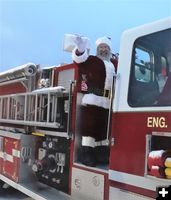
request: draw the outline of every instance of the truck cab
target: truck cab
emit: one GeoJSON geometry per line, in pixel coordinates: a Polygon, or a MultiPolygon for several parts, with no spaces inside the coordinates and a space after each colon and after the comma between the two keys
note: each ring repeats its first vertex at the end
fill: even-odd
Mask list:
{"type": "MultiPolygon", "coordinates": [[[[114,101],[113,103],[112,134],[111,138],[113,142],[111,146],[110,162],[109,166],[110,194],[110,199],[119,199],[122,195],[124,199],[128,191],[153,198],[156,196],[156,187],[162,185],[169,185],[171,182],[165,175],[163,177],[158,174],[151,175],[148,163],[149,153],[162,150],[167,151],[171,150],[170,141],[171,132],[170,117],[170,93],[168,87],[170,78],[170,73],[171,31],[171,19],[160,20],[160,21],[135,28],[127,31],[123,33],[121,41],[119,61],[118,72],[118,78],[116,82],[115,95],[114,101]]],[[[135,199],[144,199],[148,197],[137,197],[135,199]]]]}

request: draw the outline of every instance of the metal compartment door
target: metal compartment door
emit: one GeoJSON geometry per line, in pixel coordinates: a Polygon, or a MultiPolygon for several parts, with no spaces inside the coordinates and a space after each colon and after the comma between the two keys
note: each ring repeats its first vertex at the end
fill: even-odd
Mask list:
{"type": "Polygon", "coordinates": [[[18,182],[19,178],[19,164],[20,160],[19,156],[20,140],[18,140],[11,138],[5,137],[4,140],[4,159],[3,163],[2,174],[15,181],[18,182]]]}

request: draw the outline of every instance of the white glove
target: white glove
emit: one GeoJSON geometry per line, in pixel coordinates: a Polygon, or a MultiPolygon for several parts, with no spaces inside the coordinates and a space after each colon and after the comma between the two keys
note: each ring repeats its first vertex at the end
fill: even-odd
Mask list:
{"type": "Polygon", "coordinates": [[[75,43],[79,52],[82,53],[86,50],[87,42],[84,38],[80,36],[76,36],[75,41],[75,43]]]}

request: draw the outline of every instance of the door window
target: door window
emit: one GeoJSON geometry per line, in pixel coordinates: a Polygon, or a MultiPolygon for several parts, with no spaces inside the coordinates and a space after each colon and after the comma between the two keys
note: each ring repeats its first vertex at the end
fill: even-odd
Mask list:
{"type": "Polygon", "coordinates": [[[129,84],[128,99],[128,104],[132,107],[156,106],[171,106],[171,69],[170,71],[171,65],[171,29],[163,31],[144,36],[139,38],[135,41],[132,53],[131,71],[129,84]]]}

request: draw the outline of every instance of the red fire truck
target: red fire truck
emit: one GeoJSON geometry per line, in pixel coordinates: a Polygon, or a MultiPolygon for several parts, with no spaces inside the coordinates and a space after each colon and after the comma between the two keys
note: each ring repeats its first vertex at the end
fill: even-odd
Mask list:
{"type": "Polygon", "coordinates": [[[72,199],[77,200],[99,200],[130,199],[143,200],[156,198],[156,187],[171,185],[171,88],[171,17],[125,31],[122,36],[121,41],[117,74],[114,78],[114,84],[111,89],[109,117],[108,122],[108,130],[105,140],[109,142],[110,152],[109,163],[104,165],[98,165],[94,167],[85,166],[79,162],[79,155],[81,142],[80,129],[80,105],[83,94],[79,92],[77,83],[79,71],[78,66],[74,63],[42,68],[38,65],[30,63],[14,68],[0,74],[0,184],[1,188],[6,183],[36,200],[51,200],[55,199],[66,200],[72,199]]]}

